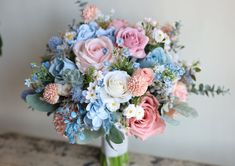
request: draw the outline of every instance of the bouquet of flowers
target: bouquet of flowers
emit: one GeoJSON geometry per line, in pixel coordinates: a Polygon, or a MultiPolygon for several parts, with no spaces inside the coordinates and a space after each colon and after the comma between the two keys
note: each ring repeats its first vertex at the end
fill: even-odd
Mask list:
{"type": "Polygon", "coordinates": [[[175,125],[179,124],[176,117],[180,115],[187,117],[197,117],[197,112],[187,104],[187,100],[188,94],[192,93],[206,95],[223,94],[229,91],[224,88],[201,84],[196,85],[196,73],[201,71],[199,62],[189,64],[179,58],[177,52],[184,47],[179,44],[180,22],[162,25],[158,22],[152,19],[147,18],[133,25],[126,20],[113,18],[114,10],[108,14],[104,14],[94,5],[87,4],[82,10],[82,14],[83,22],[78,24],[72,23],[66,31],[50,38],[47,45],[47,51],[40,64],[35,63],[31,63],[32,75],[24,83],[30,88],[22,93],[22,97],[31,108],[40,111],[45,112],[49,115],[53,115],[53,121],[56,131],[67,138],[70,143],[85,143],[102,136],[112,148],[114,144],[122,144],[126,135],[132,136],[144,140],[154,135],[163,133],[166,127],[166,122],[175,125]]]}

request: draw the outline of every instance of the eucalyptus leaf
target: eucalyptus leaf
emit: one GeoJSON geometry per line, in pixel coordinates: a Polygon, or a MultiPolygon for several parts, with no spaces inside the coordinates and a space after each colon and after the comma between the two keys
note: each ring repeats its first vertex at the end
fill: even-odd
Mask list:
{"type": "Polygon", "coordinates": [[[110,130],[110,132],[108,136],[108,137],[112,142],[116,144],[120,144],[124,142],[123,141],[125,138],[124,134],[118,129],[113,125],[110,130]]]}
{"type": "Polygon", "coordinates": [[[33,109],[38,110],[36,111],[47,112],[53,112],[57,109],[58,105],[52,105],[48,103],[41,100],[40,98],[40,94],[34,94],[30,95],[27,95],[26,98],[26,103],[33,109]]]}
{"type": "Polygon", "coordinates": [[[186,102],[178,102],[174,104],[173,109],[175,109],[175,111],[186,117],[190,117],[194,118],[198,116],[198,114],[196,110],[188,105],[186,102]]]}

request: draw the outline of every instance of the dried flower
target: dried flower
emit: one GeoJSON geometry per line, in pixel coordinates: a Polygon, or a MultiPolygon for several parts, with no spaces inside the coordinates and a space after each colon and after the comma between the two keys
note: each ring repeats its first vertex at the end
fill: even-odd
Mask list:
{"type": "Polygon", "coordinates": [[[55,104],[57,103],[59,99],[58,90],[57,84],[52,83],[50,84],[49,84],[45,87],[43,95],[43,99],[47,102],[51,104],[55,104]]]}
{"type": "Polygon", "coordinates": [[[65,130],[66,126],[65,122],[64,124],[64,119],[62,115],[58,113],[55,113],[54,116],[53,122],[56,130],[57,132],[58,133],[62,135],[64,135],[65,130]]]}
{"type": "Polygon", "coordinates": [[[128,82],[128,89],[134,97],[135,96],[141,96],[146,92],[148,87],[148,83],[146,82],[144,77],[137,75],[135,75],[131,77],[128,82]]]}
{"type": "Polygon", "coordinates": [[[82,15],[81,15],[85,23],[87,23],[93,20],[97,17],[99,11],[97,7],[94,5],[89,5],[85,6],[85,7],[82,12],[82,15]]]}

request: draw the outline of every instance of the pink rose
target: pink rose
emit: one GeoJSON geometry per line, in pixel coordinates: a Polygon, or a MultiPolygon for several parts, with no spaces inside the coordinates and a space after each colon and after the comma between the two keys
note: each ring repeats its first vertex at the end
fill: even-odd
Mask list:
{"type": "Polygon", "coordinates": [[[173,96],[177,97],[180,101],[185,102],[186,102],[188,95],[188,93],[186,85],[182,82],[178,81],[174,86],[173,91],[173,96]]]}
{"type": "Polygon", "coordinates": [[[111,26],[115,28],[116,30],[120,30],[119,29],[127,26],[128,24],[129,23],[125,20],[121,19],[116,19],[112,20],[112,21],[110,25],[111,26]]]}
{"type": "Polygon", "coordinates": [[[102,70],[104,66],[104,62],[109,61],[109,63],[112,59],[112,55],[113,47],[112,41],[109,38],[105,37],[98,37],[98,38],[86,40],[87,41],[80,41],[75,44],[73,49],[74,53],[76,56],[76,64],[81,72],[84,73],[87,69],[88,67],[92,66],[94,67],[98,70],[102,70]]]}
{"type": "Polygon", "coordinates": [[[117,32],[116,37],[117,41],[119,39],[123,39],[123,43],[118,46],[122,47],[126,47],[130,49],[129,50],[131,55],[132,56],[136,58],[143,58],[147,55],[146,54],[144,50],[144,49],[147,44],[149,40],[149,39],[145,34],[143,30],[140,30],[135,28],[129,27],[125,27],[127,28],[122,28],[117,32]]]}
{"type": "Polygon", "coordinates": [[[156,134],[162,134],[165,129],[165,123],[161,118],[158,111],[159,102],[158,101],[154,96],[149,93],[147,95],[142,97],[140,106],[144,109],[144,116],[142,120],[136,120],[136,118],[132,118],[128,121],[129,127],[129,134],[138,137],[142,140],[146,140],[149,137],[156,134]]]}
{"type": "Polygon", "coordinates": [[[151,85],[153,81],[154,77],[154,73],[152,69],[148,68],[144,68],[140,69],[137,69],[134,73],[134,75],[138,75],[144,79],[147,83],[149,85],[151,85]]]}

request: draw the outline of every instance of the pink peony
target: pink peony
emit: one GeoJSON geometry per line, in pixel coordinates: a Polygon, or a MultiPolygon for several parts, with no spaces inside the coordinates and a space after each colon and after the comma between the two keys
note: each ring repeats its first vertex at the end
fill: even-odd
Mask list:
{"type": "Polygon", "coordinates": [[[154,73],[152,69],[148,68],[144,68],[140,69],[137,69],[134,73],[134,75],[139,75],[137,76],[143,77],[143,79],[149,84],[147,85],[151,85],[153,81],[154,77],[154,73]]]}
{"type": "Polygon", "coordinates": [[[120,19],[116,19],[112,20],[112,21],[110,25],[111,26],[115,28],[117,30],[119,30],[121,28],[127,27],[128,23],[126,20],[120,19]]]}
{"type": "Polygon", "coordinates": [[[142,97],[140,106],[144,109],[144,115],[143,119],[139,120],[135,119],[137,118],[132,118],[128,121],[129,129],[129,134],[132,135],[133,135],[141,139],[142,140],[146,140],[147,138],[156,134],[162,134],[165,129],[165,123],[161,118],[158,111],[159,102],[158,101],[154,96],[149,93],[147,93],[147,95],[142,97]]]}
{"type": "Polygon", "coordinates": [[[188,95],[188,93],[186,85],[182,82],[178,81],[179,82],[175,83],[173,90],[173,96],[177,97],[180,101],[185,102],[186,102],[188,95]]]}
{"type": "Polygon", "coordinates": [[[81,17],[82,17],[85,23],[87,23],[94,20],[97,16],[99,11],[97,7],[94,5],[87,5],[87,7],[86,5],[84,9],[83,9],[81,17]]]}
{"type": "Polygon", "coordinates": [[[50,84],[49,84],[45,87],[43,95],[43,99],[47,102],[51,104],[55,104],[57,103],[59,99],[58,90],[57,84],[52,83],[50,84]]]}
{"type": "Polygon", "coordinates": [[[116,35],[116,39],[123,39],[123,43],[118,46],[122,47],[126,47],[129,48],[130,53],[132,57],[139,58],[143,58],[147,55],[146,54],[144,50],[144,49],[147,44],[149,40],[149,39],[145,34],[143,30],[140,30],[135,28],[129,27],[125,27],[127,28],[122,28],[118,31],[116,35]]]}
{"type": "Polygon", "coordinates": [[[98,37],[98,38],[86,40],[87,41],[81,41],[76,43],[73,49],[74,53],[76,56],[76,64],[78,67],[80,71],[84,73],[88,67],[92,66],[96,68],[98,70],[102,70],[104,66],[104,62],[108,61],[108,62],[112,60],[112,56],[113,46],[112,42],[109,38],[105,37],[98,37]]]}

